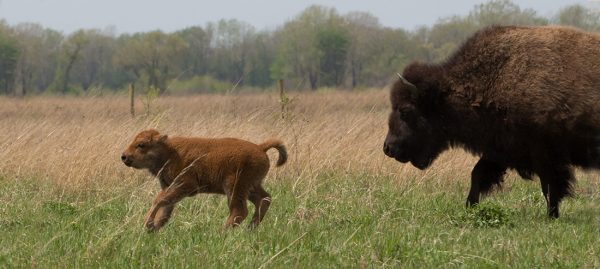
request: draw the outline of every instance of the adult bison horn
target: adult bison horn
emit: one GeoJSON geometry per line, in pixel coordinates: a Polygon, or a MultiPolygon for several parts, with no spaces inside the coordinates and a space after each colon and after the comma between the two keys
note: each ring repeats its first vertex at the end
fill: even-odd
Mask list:
{"type": "Polygon", "coordinates": [[[398,76],[401,82],[409,87],[411,93],[411,97],[416,100],[417,99],[419,98],[420,92],[416,86],[407,80],[399,73],[397,73],[398,76]]]}

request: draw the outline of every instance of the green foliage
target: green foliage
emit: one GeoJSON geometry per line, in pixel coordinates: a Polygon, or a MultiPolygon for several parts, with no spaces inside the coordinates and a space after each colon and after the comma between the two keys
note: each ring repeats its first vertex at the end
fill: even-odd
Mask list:
{"type": "Polygon", "coordinates": [[[178,36],[186,43],[187,47],[183,52],[182,63],[181,61],[182,69],[188,71],[184,73],[182,77],[185,78],[201,74],[206,74],[210,68],[209,59],[210,61],[211,44],[210,44],[213,38],[213,30],[208,27],[205,29],[201,27],[196,26],[190,27],[174,33],[178,36]]]}
{"type": "Polygon", "coordinates": [[[157,89],[161,95],[167,90],[167,81],[171,79],[175,78],[182,56],[186,46],[185,41],[176,35],[166,34],[160,31],[154,31],[149,33],[137,34],[130,37],[125,37],[126,41],[124,45],[117,51],[115,61],[116,66],[132,72],[138,80],[145,78],[147,79],[146,86],[157,89]]]}
{"type": "Polygon", "coordinates": [[[338,26],[341,18],[334,9],[315,5],[308,8],[299,15],[296,19],[285,24],[282,30],[275,35],[279,42],[277,58],[272,68],[277,77],[283,77],[298,81],[308,81],[309,85],[312,90],[316,90],[319,85],[320,75],[322,74],[321,65],[321,58],[325,53],[319,46],[319,33],[325,28],[338,26]]]}
{"type": "Polygon", "coordinates": [[[0,29],[0,92],[11,93],[15,75],[15,71],[20,52],[17,42],[11,37],[0,29]]]}
{"type": "Polygon", "coordinates": [[[467,209],[463,214],[459,214],[457,218],[452,219],[453,222],[457,224],[467,223],[478,228],[484,228],[488,227],[495,228],[503,226],[511,227],[514,226],[513,218],[514,213],[507,209],[503,206],[492,202],[484,202],[467,209]]]}
{"type": "Polygon", "coordinates": [[[317,33],[317,46],[321,56],[320,59],[321,81],[320,85],[325,86],[337,86],[342,84],[345,71],[346,56],[349,43],[349,38],[343,29],[336,28],[330,27],[332,28],[322,28],[317,33]]]}
{"type": "Polygon", "coordinates": [[[289,66],[286,62],[284,50],[280,49],[277,53],[276,56],[271,64],[269,68],[270,74],[270,78],[273,80],[277,80],[286,78],[292,71],[289,66]]]}
{"type": "Polygon", "coordinates": [[[275,47],[271,33],[265,32],[257,33],[256,37],[251,45],[252,48],[249,52],[248,62],[249,66],[245,81],[249,85],[265,88],[273,85],[274,80],[271,74],[271,64],[276,57],[273,52],[275,47]]]}
{"type": "Polygon", "coordinates": [[[22,53],[19,58],[16,71],[15,87],[14,91],[16,92],[20,89],[22,95],[42,93],[47,90],[56,77],[58,72],[61,44],[64,38],[62,34],[56,31],[42,27],[41,25],[29,23],[21,24],[14,27],[15,35],[22,53]]]}
{"type": "Polygon", "coordinates": [[[100,87],[104,83],[109,85],[114,83],[113,73],[111,69],[112,59],[115,53],[116,47],[113,43],[113,38],[110,32],[96,30],[87,30],[81,33],[87,42],[81,49],[80,54],[80,60],[75,62],[74,65],[72,74],[73,78],[73,84],[80,85],[83,91],[85,92],[94,87],[100,87]]]}

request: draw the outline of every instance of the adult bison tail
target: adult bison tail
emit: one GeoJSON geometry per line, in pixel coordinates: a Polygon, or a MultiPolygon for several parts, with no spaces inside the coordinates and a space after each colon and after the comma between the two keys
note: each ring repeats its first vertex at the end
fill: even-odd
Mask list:
{"type": "Polygon", "coordinates": [[[259,146],[262,150],[266,152],[268,150],[272,148],[276,148],[277,149],[279,153],[279,157],[276,166],[280,166],[286,163],[287,159],[287,154],[286,147],[284,146],[282,141],[277,139],[270,139],[260,144],[259,145],[259,146]]]}

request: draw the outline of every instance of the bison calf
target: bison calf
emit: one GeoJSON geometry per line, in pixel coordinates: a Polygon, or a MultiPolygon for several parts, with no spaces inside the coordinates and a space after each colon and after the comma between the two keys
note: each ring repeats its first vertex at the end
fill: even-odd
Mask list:
{"type": "Polygon", "coordinates": [[[145,226],[150,231],[155,231],[159,229],[167,222],[171,215],[175,204],[187,196],[192,196],[199,193],[212,193],[223,194],[227,196],[230,213],[226,223],[227,227],[239,225],[246,217],[248,213],[246,200],[250,200],[255,206],[255,212],[250,225],[254,227],[258,225],[267,211],[271,202],[270,194],[263,189],[262,182],[269,169],[269,161],[266,151],[271,148],[276,148],[279,152],[277,166],[281,166],[286,162],[287,156],[286,150],[281,141],[273,139],[258,145],[243,140],[232,138],[224,138],[218,139],[177,137],[169,138],[155,130],[145,130],[136,135],[132,142],[122,154],[121,159],[125,165],[138,169],[147,169],[159,179],[161,188],[145,218],[145,226]]]}

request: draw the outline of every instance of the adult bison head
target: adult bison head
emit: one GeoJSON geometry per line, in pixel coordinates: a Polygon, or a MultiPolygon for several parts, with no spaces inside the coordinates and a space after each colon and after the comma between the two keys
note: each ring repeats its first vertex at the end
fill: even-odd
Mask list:
{"type": "Polygon", "coordinates": [[[389,129],[384,144],[383,150],[386,155],[395,159],[400,162],[405,163],[410,161],[412,165],[420,169],[424,169],[430,166],[433,161],[446,147],[446,143],[440,130],[439,121],[430,111],[423,111],[427,108],[422,104],[425,97],[424,89],[420,89],[416,86],[401,76],[399,80],[392,86],[390,98],[392,107],[392,111],[389,117],[389,129]]]}

